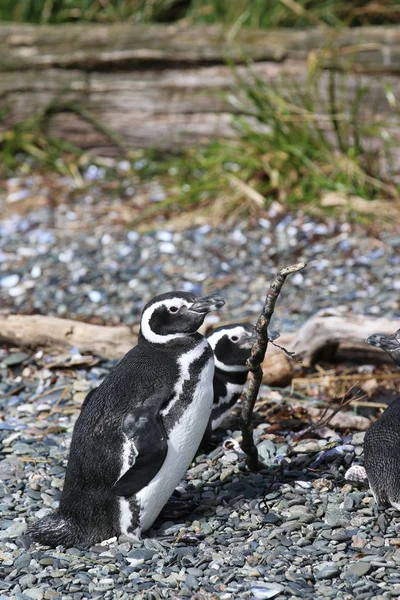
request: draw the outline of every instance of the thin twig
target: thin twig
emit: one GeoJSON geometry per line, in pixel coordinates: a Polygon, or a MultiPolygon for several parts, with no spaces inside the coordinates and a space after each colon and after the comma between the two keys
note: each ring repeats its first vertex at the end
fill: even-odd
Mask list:
{"type": "Polygon", "coordinates": [[[0,399],[5,399],[21,391],[25,388],[25,384],[22,384],[15,388],[14,388],[8,392],[0,395],[0,399]]]}
{"type": "Polygon", "coordinates": [[[298,358],[297,357],[295,353],[295,352],[287,350],[286,348],[278,344],[271,339],[269,337],[269,342],[274,346],[280,349],[281,350],[288,356],[294,360],[299,363],[302,363],[302,360],[298,358]]]}
{"type": "Polygon", "coordinates": [[[257,339],[252,348],[251,355],[247,362],[251,376],[246,395],[243,402],[240,422],[241,426],[242,438],[241,448],[247,457],[246,462],[249,469],[253,471],[258,470],[259,465],[257,448],[254,443],[253,434],[251,423],[254,407],[262,380],[263,373],[261,365],[264,359],[268,344],[268,327],[275,308],[276,302],[282,287],[288,275],[299,271],[305,268],[306,263],[300,263],[283,268],[279,271],[272,282],[268,291],[263,309],[256,325],[256,331],[257,339]]]}
{"type": "Polygon", "coordinates": [[[49,415],[55,414],[55,413],[59,412],[58,409],[59,406],[62,401],[67,394],[71,389],[71,386],[67,386],[61,393],[58,399],[54,405],[51,409],[49,415]]]}
{"type": "MultiPolygon", "coordinates": [[[[302,438],[309,433],[314,432],[330,423],[334,416],[347,406],[351,405],[357,398],[351,397],[346,400],[345,401],[343,397],[341,404],[337,408],[333,410],[331,414],[327,415],[328,411],[331,410],[331,406],[329,405],[325,408],[317,421],[313,423],[308,427],[304,430],[295,435],[292,443],[297,441],[302,438]]],[[[354,388],[356,384],[355,382],[350,388],[347,392],[344,397],[348,395],[354,388]]],[[[366,396],[365,394],[358,399],[360,400],[364,399],[366,396]]]]}

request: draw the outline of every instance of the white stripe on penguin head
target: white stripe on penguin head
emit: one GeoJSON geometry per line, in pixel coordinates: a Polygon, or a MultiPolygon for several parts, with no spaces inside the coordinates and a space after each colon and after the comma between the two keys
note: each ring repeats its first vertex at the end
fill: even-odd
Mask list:
{"type": "Polygon", "coordinates": [[[235,336],[235,335],[240,338],[246,331],[242,326],[238,326],[233,328],[228,328],[217,331],[208,336],[207,340],[214,352],[214,357],[215,367],[223,371],[228,372],[241,372],[248,371],[248,367],[244,365],[226,365],[216,357],[215,353],[215,349],[219,341],[226,335],[230,337],[235,336]]]}
{"type": "Polygon", "coordinates": [[[193,304],[181,298],[172,298],[170,299],[162,300],[150,305],[143,313],[141,319],[141,332],[146,340],[152,343],[165,343],[172,340],[186,336],[187,334],[183,333],[169,334],[163,335],[155,333],[150,326],[150,321],[155,311],[162,306],[169,308],[176,305],[179,308],[184,305],[189,307],[193,304]]]}

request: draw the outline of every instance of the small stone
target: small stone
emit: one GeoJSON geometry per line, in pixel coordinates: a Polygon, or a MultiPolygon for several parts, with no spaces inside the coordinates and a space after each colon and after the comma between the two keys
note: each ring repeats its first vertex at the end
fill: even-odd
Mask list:
{"type": "Polygon", "coordinates": [[[400,538],[393,538],[389,539],[390,546],[391,545],[396,546],[400,546],[400,538]]]}
{"type": "Polygon", "coordinates": [[[333,487],[333,483],[329,480],[324,478],[320,478],[313,481],[312,486],[315,489],[320,492],[326,492],[332,489],[333,487]]]}
{"type": "Polygon", "coordinates": [[[32,588],[24,590],[24,594],[33,600],[42,600],[44,596],[44,590],[40,588],[36,587],[32,587],[32,588]]]}
{"type": "Polygon", "coordinates": [[[173,243],[167,242],[161,242],[159,245],[159,249],[161,253],[166,254],[175,254],[176,252],[176,247],[173,243]]]}
{"type": "Polygon", "coordinates": [[[15,560],[14,563],[14,567],[17,569],[22,569],[28,567],[30,563],[32,557],[30,553],[24,552],[18,556],[15,560]]]}
{"type": "Polygon", "coordinates": [[[273,464],[276,454],[276,446],[272,441],[267,439],[263,441],[257,445],[257,450],[260,461],[269,466],[273,464]]]}
{"type": "Polygon", "coordinates": [[[363,538],[358,537],[357,535],[353,535],[352,538],[352,543],[351,547],[356,548],[363,548],[366,546],[367,540],[363,538]]]}
{"type": "Polygon", "coordinates": [[[320,447],[318,443],[318,441],[310,441],[306,442],[303,442],[298,444],[293,447],[292,451],[296,453],[311,453],[318,452],[320,451],[320,447]]]}
{"type": "MultiPolygon", "coordinates": [[[[55,590],[51,589],[46,589],[44,595],[45,600],[52,600],[56,598],[59,599],[60,597],[60,593],[55,590]]],[[[52,575],[53,577],[53,574],[52,575]]]]}
{"type": "Polygon", "coordinates": [[[255,600],[267,600],[276,596],[281,593],[285,588],[281,585],[276,583],[272,583],[265,586],[259,586],[251,588],[251,592],[255,600]]]}
{"type": "Polygon", "coordinates": [[[28,354],[24,352],[14,352],[2,360],[2,365],[6,367],[8,367],[15,366],[20,364],[29,358],[29,354],[28,354]]]}
{"type": "Polygon", "coordinates": [[[112,589],[115,587],[115,583],[113,579],[111,578],[102,578],[94,588],[95,591],[104,591],[112,589]]]}
{"type": "Polygon", "coordinates": [[[33,587],[37,580],[36,576],[31,573],[29,573],[19,578],[19,583],[22,589],[26,588],[30,588],[33,587]]]}
{"type": "Polygon", "coordinates": [[[358,561],[359,562],[351,563],[346,572],[346,578],[356,576],[357,578],[367,574],[370,570],[372,565],[368,562],[364,562],[358,561]]]}
{"type": "Polygon", "coordinates": [[[13,453],[16,455],[21,455],[30,454],[32,450],[32,448],[29,444],[23,443],[17,443],[13,445],[13,453]]]}
{"type": "Polygon", "coordinates": [[[223,482],[227,480],[235,471],[233,467],[229,467],[222,469],[220,476],[220,481],[223,482]]]}
{"type": "Polygon", "coordinates": [[[88,296],[91,302],[96,303],[100,303],[103,298],[103,294],[100,292],[96,290],[91,290],[88,294],[88,296]]]}
{"type": "Polygon", "coordinates": [[[350,513],[341,509],[337,508],[331,508],[329,507],[325,514],[325,522],[332,527],[347,526],[350,521],[350,513]]]}
{"type": "Polygon", "coordinates": [[[332,562],[323,562],[316,566],[314,570],[315,578],[318,580],[327,579],[331,579],[338,576],[340,572],[338,565],[332,562]]]}
{"type": "Polygon", "coordinates": [[[13,538],[17,538],[25,532],[27,528],[27,526],[26,522],[22,521],[16,521],[6,530],[7,534],[7,537],[13,538]]]}
{"type": "Polygon", "coordinates": [[[193,575],[188,574],[185,578],[184,582],[188,587],[190,590],[199,588],[199,583],[196,577],[193,575]]]}
{"type": "Polygon", "coordinates": [[[17,285],[20,279],[19,275],[15,274],[10,274],[12,275],[7,275],[0,278],[0,286],[5,288],[7,289],[12,288],[17,285]]]}

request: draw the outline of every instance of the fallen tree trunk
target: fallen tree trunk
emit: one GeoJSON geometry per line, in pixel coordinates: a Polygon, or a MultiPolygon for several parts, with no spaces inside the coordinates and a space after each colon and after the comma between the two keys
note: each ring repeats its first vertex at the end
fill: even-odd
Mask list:
{"type": "MultiPolygon", "coordinates": [[[[400,328],[400,321],[378,318],[374,319],[356,314],[343,314],[333,309],[326,309],[318,312],[311,318],[295,333],[282,335],[278,342],[292,352],[304,363],[309,364],[324,360],[343,359],[366,363],[386,363],[391,361],[385,352],[366,344],[365,339],[374,333],[392,333],[400,328]]],[[[0,343],[21,347],[39,349],[52,353],[68,352],[71,348],[76,347],[83,353],[88,353],[109,359],[119,359],[137,343],[138,326],[131,328],[127,326],[99,326],[66,319],[36,315],[0,315],[0,343]]],[[[263,382],[272,385],[284,385],[290,382],[293,375],[293,361],[278,348],[270,344],[263,366],[264,375],[263,382]]]]}
{"type": "Polygon", "coordinates": [[[119,359],[137,343],[138,327],[118,326],[106,326],[94,325],[74,320],[40,315],[0,315],[0,342],[24,348],[41,349],[51,353],[69,352],[73,348],[78,348],[80,352],[92,354],[108,359],[119,359]]]}
{"type": "MultiPolygon", "coordinates": [[[[385,83],[391,86],[394,98],[400,94],[400,28],[395,26],[343,29],[336,33],[326,27],[300,31],[285,29],[270,31],[242,29],[231,40],[230,31],[220,26],[190,26],[180,23],[172,25],[140,25],[125,24],[105,25],[81,24],[50,26],[19,24],[0,25],[0,106],[6,114],[0,125],[0,133],[18,122],[42,112],[46,115],[44,122],[47,132],[86,149],[94,149],[97,154],[121,154],[121,149],[151,147],[170,149],[205,141],[217,137],[235,135],[230,123],[235,109],[222,99],[221,92],[229,92],[237,83],[233,72],[227,65],[228,59],[238,64],[251,60],[253,72],[265,81],[280,81],[285,78],[290,86],[306,80],[309,67],[309,56],[316,51],[333,47],[339,49],[332,60],[326,50],[324,57],[327,65],[340,70],[351,56],[353,72],[366,74],[359,80],[355,76],[347,77],[343,92],[349,98],[353,98],[358,88],[366,86],[371,91],[370,114],[387,113],[389,108],[384,87],[376,73],[385,74],[385,83]]],[[[322,96],[328,88],[328,76],[321,78],[322,96]]],[[[239,67],[240,77],[247,77],[247,67],[239,67]]]]}

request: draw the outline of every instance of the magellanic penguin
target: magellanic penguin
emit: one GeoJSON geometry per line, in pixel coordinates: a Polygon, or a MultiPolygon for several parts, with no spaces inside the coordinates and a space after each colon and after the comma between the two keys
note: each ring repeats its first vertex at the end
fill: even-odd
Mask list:
{"type": "MultiPolygon", "coordinates": [[[[380,418],[374,422],[366,434],[364,440],[364,464],[370,487],[377,502],[383,506],[393,506],[400,511],[400,394],[396,399],[387,407],[380,418]]],[[[376,334],[368,338],[367,342],[384,350],[392,357],[396,364],[400,366],[400,330],[393,335],[376,334]]]]}
{"type": "Polygon", "coordinates": [[[393,334],[373,334],[366,339],[367,343],[373,346],[380,348],[386,352],[399,367],[400,365],[400,329],[393,334]]]}
{"type": "Polygon", "coordinates": [[[40,520],[28,530],[28,536],[49,546],[88,546],[121,534],[139,536],[142,531],[149,529],[186,471],[197,450],[209,420],[213,398],[214,359],[212,351],[205,337],[197,333],[207,313],[223,306],[224,302],[219,296],[200,298],[184,292],[171,292],[156,297],[145,306],[142,314],[138,344],[126,354],[99,386],[87,395],[73,433],[64,487],[58,511],[40,520]]]}
{"type": "MultiPolygon", "coordinates": [[[[214,400],[207,435],[219,427],[241,396],[249,371],[246,362],[250,356],[252,346],[256,340],[255,327],[248,323],[235,323],[216,328],[207,337],[208,342],[213,350],[215,363],[214,386],[214,400]]],[[[275,331],[268,331],[269,340],[274,340],[279,337],[279,333],[275,331]]]]}

